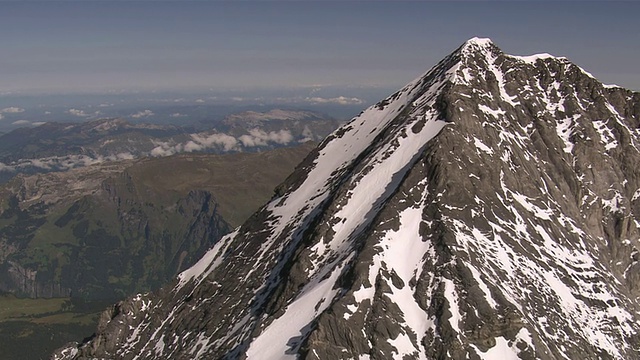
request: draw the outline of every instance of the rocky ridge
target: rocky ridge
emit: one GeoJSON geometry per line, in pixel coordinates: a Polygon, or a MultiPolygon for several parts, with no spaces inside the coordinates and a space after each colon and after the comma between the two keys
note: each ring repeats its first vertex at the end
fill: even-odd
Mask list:
{"type": "Polygon", "coordinates": [[[325,139],[278,189],[273,199],[233,233],[220,240],[201,260],[158,293],[138,295],[107,310],[94,337],[83,344],[71,344],[52,355],[54,359],[114,358],[121,359],[187,358],[424,359],[486,359],[510,357],[524,359],[634,359],[640,357],[638,265],[640,193],[640,93],[604,85],[566,59],[543,54],[529,57],[507,56],[489,40],[473,38],[402,90],[368,109],[325,139]]]}

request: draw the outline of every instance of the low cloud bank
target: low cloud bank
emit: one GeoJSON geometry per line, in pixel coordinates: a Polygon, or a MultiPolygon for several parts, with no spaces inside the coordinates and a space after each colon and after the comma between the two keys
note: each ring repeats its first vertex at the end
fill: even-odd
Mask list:
{"type": "MultiPolygon", "coordinates": [[[[58,156],[36,159],[22,159],[16,162],[8,164],[0,162],[0,172],[18,172],[30,169],[39,169],[47,171],[62,171],[74,168],[94,165],[110,161],[129,160],[145,156],[164,157],[186,152],[205,151],[209,149],[218,149],[225,152],[232,151],[238,151],[244,148],[267,146],[274,144],[281,145],[287,145],[295,141],[294,137],[289,130],[270,131],[254,128],[246,134],[236,137],[224,133],[202,134],[190,134],[191,139],[184,143],[166,142],[154,142],[155,147],[147,154],[141,154],[137,156],[129,152],[125,152],[107,156],[92,156],[75,154],[63,156],[58,156]]],[[[302,135],[311,136],[311,131],[306,127],[302,135]]]]}
{"type": "Polygon", "coordinates": [[[325,104],[330,103],[342,105],[359,105],[364,103],[364,101],[358,98],[354,97],[349,98],[349,97],[340,96],[332,98],[314,97],[309,97],[305,98],[306,102],[318,104],[325,104]]]}
{"type": "Polygon", "coordinates": [[[160,142],[156,143],[156,147],[151,151],[150,155],[156,157],[170,156],[182,152],[189,152],[202,151],[214,148],[218,148],[224,151],[240,150],[241,147],[248,148],[252,147],[267,146],[271,144],[286,145],[294,141],[294,137],[289,130],[283,130],[266,132],[260,129],[254,128],[247,134],[242,135],[237,138],[224,133],[216,133],[208,135],[198,134],[191,134],[191,140],[183,144],[179,144],[164,142],[160,142]]]}
{"type": "Polygon", "coordinates": [[[59,156],[36,159],[24,159],[10,164],[0,163],[0,172],[14,172],[31,168],[36,168],[49,171],[56,170],[56,171],[67,170],[74,168],[88,166],[110,161],[125,160],[130,160],[136,158],[133,154],[126,152],[108,156],[101,156],[93,157],[85,155],[75,155],[59,156]]]}
{"type": "Polygon", "coordinates": [[[132,118],[136,118],[136,119],[140,118],[147,117],[155,115],[152,111],[147,109],[147,110],[140,111],[134,114],[130,115],[132,118]]]}
{"type": "Polygon", "coordinates": [[[25,111],[25,109],[17,107],[9,107],[1,110],[0,109],[0,113],[21,113],[25,111]]]}
{"type": "Polygon", "coordinates": [[[68,113],[75,116],[82,117],[87,117],[91,115],[87,113],[82,110],[72,108],[67,111],[67,113],[68,113]]]}
{"type": "Polygon", "coordinates": [[[273,131],[268,133],[260,129],[253,129],[249,131],[249,134],[243,135],[239,137],[239,141],[246,147],[265,146],[270,142],[278,144],[285,145],[293,141],[293,137],[290,131],[286,130],[273,131]]]}

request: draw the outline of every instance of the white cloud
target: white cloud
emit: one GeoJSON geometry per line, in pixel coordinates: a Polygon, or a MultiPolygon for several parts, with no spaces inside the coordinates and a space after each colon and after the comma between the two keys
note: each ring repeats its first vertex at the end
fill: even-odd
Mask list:
{"type": "Polygon", "coordinates": [[[27,159],[22,165],[21,163],[21,167],[25,167],[23,166],[28,165],[35,167],[41,168],[46,170],[50,170],[51,166],[49,161],[46,161],[49,159],[27,159]]]}
{"type": "Polygon", "coordinates": [[[88,166],[103,163],[108,161],[125,160],[130,160],[135,158],[135,156],[128,152],[124,152],[113,155],[92,157],[85,155],[76,154],[35,159],[24,159],[15,164],[9,165],[0,162],[0,171],[14,171],[17,169],[39,168],[47,170],[66,170],[74,168],[88,166]]]}
{"type": "Polygon", "coordinates": [[[7,107],[9,108],[5,108],[1,110],[0,111],[2,113],[21,113],[25,111],[23,108],[15,107],[7,107]]]}
{"type": "Polygon", "coordinates": [[[100,111],[96,111],[93,113],[88,113],[83,110],[71,108],[67,111],[66,112],[72,115],[80,117],[95,117],[101,114],[101,112],[100,111]]]}
{"type": "Polygon", "coordinates": [[[49,115],[52,113],[49,111],[45,111],[44,113],[45,115],[49,115]]]}
{"type": "Polygon", "coordinates": [[[75,116],[82,117],[87,117],[91,115],[86,113],[82,110],[77,109],[71,108],[73,109],[70,109],[66,112],[68,113],[75,116]]]}
{"type": "Polygon", "coordinates": [[[172,117],[186,117],[187,115],[179,113],[173,113],[168,116],[172,117]]]}
{"type": "Polygon", "coordinates": [[[199,151],[205,148],[200,144],[193,141],[190,141],[186,143],[184,147],[185,151],[189,152],[198,151],[199,151]]]}
{"type": "Polygon", "coordinates": [[[273,131],[268,133],[260,129],[255,128],[249,131],[249,134],[246,134],[239,137],[240,142],[246,147],[262,146],[266,146],[270,142],[274,142],[278,144],[286,144],[290,143],[293,139],[291,132],[287,130],[273,131]]]}
{"type": "Polygon", "coordinates": [[[154,148],[150,153],[151,156],[156,157],[163,157],[170,156],[176,154],[175,148],[164,148],[160,146],[154,148]]]}
{"type": "Polygon", "coordinates": [[[238,146],[238,141],[235,137],[222,133],[216,133],[208,136],[205,136],[197,134],[192,134],[191,136],[193,140],[188,142],[184,147],[185,151],[191,152],[194,151],[199,151],[216,146],[221,146],[225,151],[229,151],[234,149],[238,146]]]}
{"type": "Polygon", "coordinates": [[[309,127],[305,125],[304,130],[303,128],[302,134],[304,137],[304,138],[299,140],[300,143],[305,143],[303,142],[311,141],[314,139],[314,135],[312,131],[309,127]]]}
{"type": "Polygon", "coordinates": [[[130,115],[133,118],[138,118],[147,117],[155,115],[152,111],[147,109],[148,110],[140,111],[137,113],[130,115]]]}
{"type": "Polygon", "coordinates": [[[260,129],[256,128],[249,131],[249,133],[236,138],[230,135],[224,133],[202,134],[191,134],[191,140],[183,144],[174,144],[166,142],[159,142],[155,143],[156,147],[150,151],[150,155],[156,157],[170,156],[182,152],[189,152],[202,151],[213,148],[222,148],[223,151],[227,151],[237,150],[240,145],[245,147],[266,146],[270,143],[273,143],[285,145],[290,143],[295,139],[289,130],[285,130],[266,132],[260,129]]]}
{"type": "Polygon", "coordinates": [[[342,96],[332,98],[314,97],[309,97],[305,98],[306,103],[307,102],[319,104],[322,103],[332,103],[342,105],[357,105],[362,104],[365,102],[358,98],[354,97],[350,98],[342,96]]]}
{"type": "Polygon", "coordinates": [[[119,153],[119,154],[107,156],[102,156],[92,157],[84,155],[70,155],[62,157],[54,157],[45,159],[47,165],[56,167],[60,167],[66,169],[72,169],[72,168],[89,166],[102,163],[109,161],[123,160],[128,159],[132,159],[135,157],[130,153],[119,153]]]}
{"type": "Polygon", "coordinates": [[[47,122],[38,121],[40,122],[33,122],[32,125],[35,126],[39,126],[44,124],[47,122]]]}
{"type": "Polygon", "coordinates": [[[286,120],[303,120],[315,116],[315,114],[307,111],[291,110],[273,109],[266,112],[252,111],[246,111],[239,113],[228,115],[226,118],[233,121],[253,121],[286,120]]]}
{"type": "Polygon", "coordinates": [[[30,121],[26,120],[17,120],[12,123],[12,125],[23,125],[30,124],[30,121]]]}
{"type": "Polygon", "coordinates": [[[183,148],[182,144],[173,145],[167,142],[158,142],[156,147],[150,152],[150,155],[156,157],[161,157],[170,156],[180,152],[182,152],[183,148]]]}
{"type": "Polygon", "coordinates": [[[197,103],[203,103],[206,101],[202,99],[198,99],[194,101],[197,103]]]}
{"type": "MultiPolygon", "coordinates": [[[[119,153],[115,155],[115,159],[120,160],[130,160],[135,159],[135,156],[129,152],[125,152],[123,153],[119,153]]],[[[107,159],[108,160],[112,160],[109,156],[107,159]]]]}
{"type": "Polygon", "coordinates": [[[11,172],[15,171],[15,167],[14,166],[10,166],[5,164],[1,162],[0,163],[0,172],[4,171],[7,172],[11,172]]]}
{"type": "Polygon", "coordinates": [[[0,112],[0,120],[4,119],[4,117],[0,112]]]}
{"type": "Polygon", "coordinates": [[[171,144],[167,142],[160,142],[156,143],[156,147],[150,152],[150,156],[159,157],[169,156],[183,152],[190,152],[201,151],[216,147],[220,147],[225,151],[230,151],[238,148],[238,141],[235,137],[222,133],[215,133],[210,135],[192,134],[191,137],[193,139],[184,144],[171,144]]]}

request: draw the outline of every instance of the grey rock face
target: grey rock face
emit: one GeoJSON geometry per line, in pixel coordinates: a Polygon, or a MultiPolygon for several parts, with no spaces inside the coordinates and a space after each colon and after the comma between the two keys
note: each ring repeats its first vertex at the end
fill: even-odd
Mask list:
{"type": "Polygon", "coordinates": [[[325,359],[477,359],[500,358],[541,359],[635,359],[640,357],[638,266],[640,193],[640,93],[603,85],[568,60],[549,56],[519,57],[506,55],[487,39],[472,39],[421,77],[331,134],[278,189],[273,199],[233,233],[222,239],[196,264],[160,292],[132,298],[107,311],[94,338],[84,344],[71,344],[52,355],[56,359],[153,359],[284,358],[325,359]]]}

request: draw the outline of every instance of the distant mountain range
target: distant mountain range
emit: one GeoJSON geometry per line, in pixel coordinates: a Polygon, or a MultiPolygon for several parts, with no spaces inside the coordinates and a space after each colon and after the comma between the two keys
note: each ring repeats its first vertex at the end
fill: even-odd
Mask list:
{"type": "Polygon", "coordinates": [[[193,128],[170,125],[131,123],[122,119],[103,119],[79,123],[61,123],[53,122],[30,128],[21,128],[0,136],[0,183],[6,181],[17,173],[33,173],[64,170],[77,167],[117,160],[138,158],[148,156],[166,156],[186,152],[224,153],[229,152],[261,151],[311,141],[318,141],[335,129],[340,123],[336,120],[318,113],[307,111],[273,109],[265,112],[250,111],[231,115],[221,121],[209,124],[210,129],[196,132],[193,128]]]}

